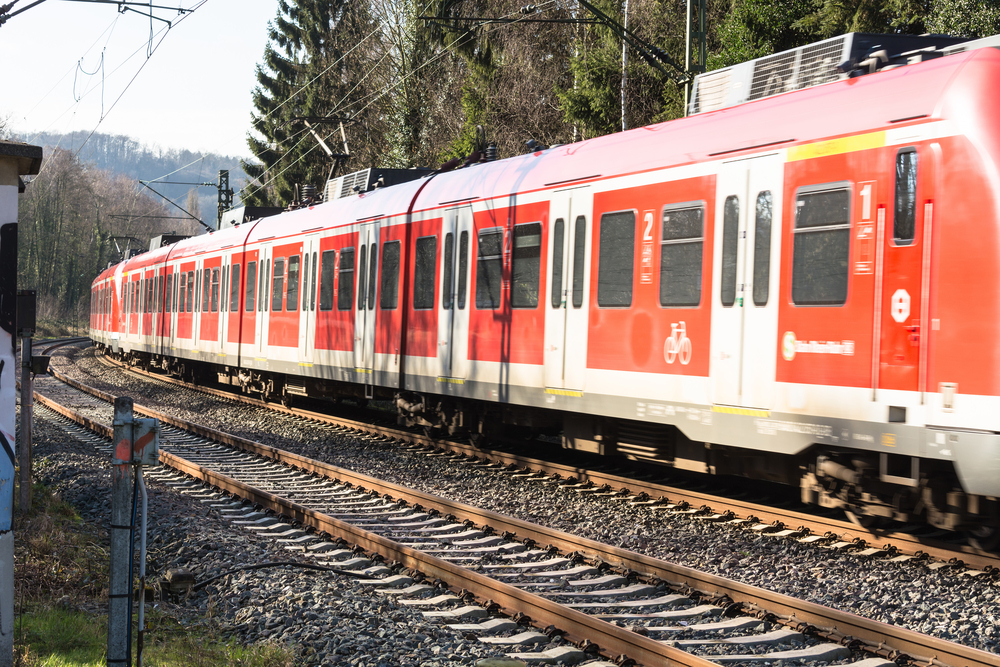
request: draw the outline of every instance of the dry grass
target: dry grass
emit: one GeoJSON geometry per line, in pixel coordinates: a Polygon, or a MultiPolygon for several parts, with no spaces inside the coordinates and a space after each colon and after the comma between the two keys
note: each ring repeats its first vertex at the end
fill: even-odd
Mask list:
{"type": "MultiPolygon", "coordinates": [[[[104,665],[107,639],[107,590],[109,565],[105,531],[83,522],[73,508],[43,486],[34,485],[31,513],[15,516],[15,537],[15,666],[20,667],[99,667],[104,665]]],[[[194,624],[190,623],[190,610],[161,603],[156,610],[148,606],[145,664],[151,667],[238,665],[242,667],[293,667],[293,653],[289,648],[272,643],[243,646],[227,638],[209,615],[194,624]],[[178,622],[181,614],[188,615],[187,623],[178,622]]]]}

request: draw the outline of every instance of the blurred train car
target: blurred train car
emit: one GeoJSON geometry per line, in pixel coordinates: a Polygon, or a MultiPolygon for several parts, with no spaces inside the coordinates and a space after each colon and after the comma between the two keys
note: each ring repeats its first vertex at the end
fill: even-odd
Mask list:
{"type": "Polygon", "coordinates": [[[899,46],[892,37],[849,35],[699,77],[688,118],[409,180],[387,188],[350,187],[354,174],[332,183],[325,202],[161,247],[111,267],[94,280],[91,334],[100,349],[130,361],[198,379],[215,379],[279,401],[296,396],[377,398],[394,400],[402,421],[474,436],[515,428],[561,435],[564,447],[649,460],[687,470],[768,480],[800,487],[803,499],[864,517],[922,521],[951,530],[969,530],[982,547],[995,547],[1000,533],[1000,223],[1000,40],[969,42],[931,38],[899,46]]]}

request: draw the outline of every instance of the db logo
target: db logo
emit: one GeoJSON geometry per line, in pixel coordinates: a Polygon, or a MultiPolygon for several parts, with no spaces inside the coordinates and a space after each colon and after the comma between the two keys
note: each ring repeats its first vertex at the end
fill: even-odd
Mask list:
{"type": "Polygon", "coordinates": [[[796,340],[794,332],[789,331],[784,334],[782,342],[782,353],[783,357],[786,361],[790,361],[794,359],[796,352],[796,340]]]}

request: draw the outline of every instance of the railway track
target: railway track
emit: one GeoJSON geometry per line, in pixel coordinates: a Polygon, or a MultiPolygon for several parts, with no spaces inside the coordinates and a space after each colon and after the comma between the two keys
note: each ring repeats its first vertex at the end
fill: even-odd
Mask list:
{"type": "MultiPolygon", "coordinates": [[[[187,491],[215,504],[243,528],[275,535],[289,548],[320,563],[343,564],[356,555],[335,540],[339,539],[396,564],[408,573],[373,584],[414,604],[442,605],[441,618],[477,636],[502,629],[497,644],[509,648],[516,643],[536,644],[556,632],[584,648],[567,649],[547,659],[582,660],[599,653],[606,657],[623,655],[641,664],[707,665],[713,662],[797,661],[812,662],[871,658],[923,665],[993,665],[997,656],[735,582],[388,483],[287,452],[187,423],[136,405],[136,409],[166,423],[161,462],[177,472],[157,472],[163,480],[182,486],[194,478],[212,488],[192,487],[187,491]],[[533,630],[518,628],[515,621],[481,620],[500,611],[513,618],[530,617],[533,630]],[[427,580],[440,579],[451,594],[416,581],[421,575],[427,580]]],[[[111,397],[95,391],[67,393],[56,401],[40,396],[37,400],[95,432],[107,434],[110,428],[58,402],[96,407],[111,397]]],[[[558,484],[566,480],[507,470],[535,482],[558,484]]],[[[472,465],[505,469],[504,463],[467,462],[472,465]]],[[[634,496],[628,502],[651,502],[634,496]]]]}
{"type": "MultiPolygon", "coordinates": [[[[848,520],[703,492],[621,474],[598,467],[607,461],[598,462],[592,467],[555,462],[517,452],[485,449],[465,443],[435,438],[391,425],[371,423],[263,401],[237,393],[196,385],[126,365],[105,357],[100,357],[102,362],[150,379],[325,424],[339,426],[423,447],[429,452],[453,453],[474,466],[484,461],[509,467],[521,474],[530,475],[590,494],[613,494],[629,501],[658,507],[667,512],[687,514],[696,520],[725,523],[805,543],[827,546],[833,549],[902,562],[914,560],[936,570],[946,568],[978,576],[997,577],[1000,573],[1000,554],[987,552],[946,539],[942,532],[931,533],[919,526],[880,529],[862,527],[848,520]]],[[[56,374],[59,379],[73,382],[63,374],[56,374]]]]}

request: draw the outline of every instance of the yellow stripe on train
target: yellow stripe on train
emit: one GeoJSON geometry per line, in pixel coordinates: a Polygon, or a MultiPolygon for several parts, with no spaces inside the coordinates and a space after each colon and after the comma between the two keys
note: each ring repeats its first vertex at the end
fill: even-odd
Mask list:
{"type": "Polygon", "coordinates": [[[713,406],[711,411],[726,414],[734,414],[746,416],[761,417],[769,417],[770,415],[769,411],[765,410],[758,410],[742,408],[722,406],[713,406]]]}
{"type": "Polygon", "coordinates": [[[797,161],[847,153],[857,151],[884,147],[886,143],[885,131],[874,132],[812,143],[788,148],[787,153],[787,161],[797,161]]]}

